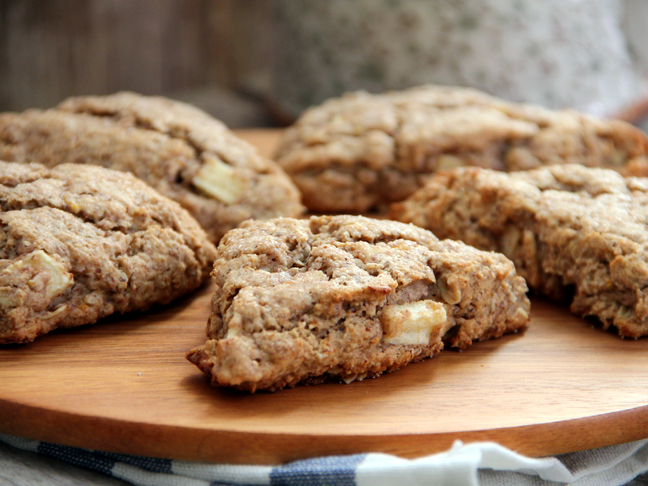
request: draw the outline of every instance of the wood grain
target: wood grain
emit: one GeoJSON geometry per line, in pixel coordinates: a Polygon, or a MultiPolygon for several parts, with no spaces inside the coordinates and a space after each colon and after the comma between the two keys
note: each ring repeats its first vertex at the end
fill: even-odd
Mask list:
{"type": "Polygon", "coordinates": [[[254,395],[210,387],[206,378],[184,358],[185,351],[202,342],[212,289],[208,287],[173,306],[126,318],[114,318],[82,329],[53,333],[27,345],[0,348],[0,431],[27,437],[118,452],[185,459],[237,462],[276,463],[316,455],[377,451],[415,457],[446,449],[455,441],[493,440],[528,455],[553,454],[629,441],[648,436],[648,375],[648,340],[627,341],[600,330],[545,301],[534,299],[532,324],[526,332],[475,345],[463,353],[449,352],[383,377],[349,385],[331,384],[254,395]]]}
{"type": "Polygon", "coordinates": [[[73,95],[107,94],[122,90],[133,90],[147,95],[162,94],[170,95],[196,88],[217,87],[265,94],[271,88],[273,63],[274,3],[266,0],[163,0],[132,2],[128,0],[70,0],[61,3],[24,0],[19,2],[0,2],[0,111],[20,111],[30,108],[48,108],[73,95]]]}
{"type": "MultiPolygon", "coordinates": [[[[107,319],[98,324],[71,331],[54,332],[30,344],[0,347],[0,432],[66,444],[139,455],[237,463],[276,463],[320,455],[378,451],[414,458],[449,448],[454,440],[472,441],[493,440],[524,454],[538,456],[604,446],[648,437],[648,340],[623,340],[545,300],[533,299],[531,326],[524,332],[474,345],[464,352],[444,351],[437,357],[379,378],[346,385],[332,383],[271,393],[250,394],[210,387],[207,379],[183,357],[187,350],[203,342],[212,288],[208,286],[173,305],[138,314],[107,319]]],[[[276,132],[243,132],[244,136],[271,152],[276,132]]]]}

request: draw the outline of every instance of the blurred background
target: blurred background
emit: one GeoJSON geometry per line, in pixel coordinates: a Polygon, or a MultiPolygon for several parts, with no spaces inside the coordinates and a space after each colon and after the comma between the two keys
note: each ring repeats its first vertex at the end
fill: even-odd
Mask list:
{"type": "Polygon", "coordinates": [[[395,0],[0,0],[0,111],[21,111],[31,107],[48,108],[72,95],[105,94],[127,89],[149,95],[163,95],[193,103],[235,128],[281,126],[292,122],[303,109],[349,90],[364,89],[375,92],[432,82],[475,87],[509,100],[538,103],[553,108],[571,107],[601,116],[620,117],[641,125],[646,124],[648,55],[648,0],[395,0]]]}

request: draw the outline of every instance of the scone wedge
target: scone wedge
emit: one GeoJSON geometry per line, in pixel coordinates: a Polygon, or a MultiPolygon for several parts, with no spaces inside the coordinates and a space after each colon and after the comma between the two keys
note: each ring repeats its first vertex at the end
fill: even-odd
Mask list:
{"type": "Polygon", "coordinates": [[[430,229],[440,237],[458,239],[481,249],[502,252],[515,263],[518,273],[526,279],[529,287],[554,299],[570,302],[572,311],[581,316],[596,316],[605,328],[614,325],[621,336],[633,338],[648,335],[648,178],[623,177],[615,171],[572,165],[556,165],[526,172],[506,173],[476,168],[464,168],[437,174],[426,185],[405,201],[393,205],[391,217],[430,229]]]}
{"type": "Polygon", "coordinates": [[[648,176],[648,137],[640,130],[622,121],[601,119],[571,110],[554,111],[538,106],[507,102],[473,89],[428,85],[407,90],[375,94],[359,92],[332,99],[305,112],[286,132],[276,154],[276,159],[301,189],[305,206],[314,211],[363,213],[406,198],[422,185],[434,172],[464,166],[475,166],[506,171],[526,170],[552,164],[576,163],[588,166],[612,168],[626,175],[648,176]]]}
{"type": "Polygon", "coordinates": [[[197,288],[208,278],[217,251],[196,221],[176,203],[161,195],[130,174],[88,165],[65,164],[49,169],[39,164],[0,163],[0,344],[28,342],[56,328],[69,328],[91,323],[111,314],[147,309],[154,304],[165,304],[197,288]]]}
{"type": "Polygon", "coordinates": [[[193,106],[161,97],[149,97],[127,92],[112,95],[69,98],[51,110],[29,110],[22,113],[0,113],[0,160],[41,163],[49,167],[68,162],[100,165],[111,169],[130,172],[187,209],[202,226],[212,241],[217,242],[224,233],[248,218],[267,219],[282,216],[299,216],[302,211],[299,192],[285,173],[272,161],[259,155],[255,148],[231,132],[224,124],[193,106]]]}
{"type": "Polygon", "coordinates": [[[372,377],[395,370],[411,362],[434,356],[447,346],[463,350],[473,342],[497,337],[524,327],[529,319],[529,303],[524,280],[516,274],[512,263],[502,255],[480,251],[459,242],[439,241],[431,232],[410,225],[355,216],[314,216],[307,220],[281,218],[264,222],[247,222],[224,237],[219,246],[212,277],[216,285],[208,327],[208,342],[188,353],[187,358],[211,377],[212,384],[252,391],[259,389],[272,391],[302,383],[318,383],[328,379],[346,382],[372,377]]]}

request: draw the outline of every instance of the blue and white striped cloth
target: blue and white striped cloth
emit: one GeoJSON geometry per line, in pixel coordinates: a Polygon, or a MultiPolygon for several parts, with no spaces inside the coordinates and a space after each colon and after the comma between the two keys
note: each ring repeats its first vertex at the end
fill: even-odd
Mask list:
{"type": "Polygon", "coordinates": [[[648,440],[547,458],[527,458],[494,443],[461,444],[458,440],[449,451],[411,460],[385,454],[374,453],[316,458],[275,466],[214,464],[132,456],[70,447],[0,434],[0,441],[19,449],[36,452],[142,486],[198,486],[255,485],[284,486],[376,486],[407,485],[462,486],[533,486],[565,484],[576,486],[621,486],[648,470],[648,440]]]}

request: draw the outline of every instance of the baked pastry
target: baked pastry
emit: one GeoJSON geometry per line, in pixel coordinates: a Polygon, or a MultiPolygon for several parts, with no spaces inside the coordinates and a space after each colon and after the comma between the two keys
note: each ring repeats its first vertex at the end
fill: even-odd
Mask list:
{"type": "Polygon", "coordinates": [[[393,371],[411,362],[434,356],[446,345],[464,350],[472,342],[496,337],[522,328],[528,321],[529,307],[524,280],[516,274],[512,263],[500,254],[479,251],[460,242],[440,241],[431,233],[411,225],[356,216],[314,216],[307,220],[281,218],[265,222],[251,221],[228,233],[220,243],[212,277],[216,285],[206,344],[190,351],[186,357],[210,377],[212,384],[252,391],[259,389],[276,390],[302,383],[318,383],[328,379],[351,382],[393,371]]]}
{"type": "Polygon", "coordinates": [[[576,163],[614,169],[626,175],[648,175],[648,136],[626,122],[599,119],[570,110],[552,111],[538,106],[510,103],[472,89],[429,85],[408,90],[377,95],[360,92],[333,99],[307,111],[286,131],[275,158],[293,179],[303,194],[304,204],[311,210],[325,212],[364,212],[408,197],[436,171],[462,166],[474,166],[509,171],[531,169],[550,164],[576,163]]]}
{"type": "Polygon", "coordinates": [[[176,203],[161,195],[132,175],[89,165],[63,164],[50,170],[42,165],[0,162],[0,343],[17,343],[28,342],[56,328],[69,328],[91,323],[113,313],[147,309],[154,304],[165,304],[200,286],[209,274],[216,250],[196,221],[176,203]]]}
{"type": "Polygon", "coordinates": [[[203,227],[212,241],[217,242],[224,233],[248,218],[266,219],[281,216],[298,216],[302,211],[299,192],[284,172],[272,161],[260,156],[254,147],[236,136],[223,124],[195,107],[160,97],[148,97],[126,92],[108,96],[70,98],[54,109],[0,114],[0,160],[38,162],[50,167],[67,162],[94,164],[117,170],[131,172],[166,196],[177,201],[193,215],[203,227]]]}
{"type": "Polygon", "coordinates": [[[477,168],[463,168],[436,174],[426,185],[405,201],[392,206],[391,217],[430,229],[441,237],[459,239],[478,248],[501,252],[513,261],[519,274],[525,278],[530,288],[551,298],[571,302],[571,310],[581,316],[596,316],[606,329],[613,324],[621,336],[635,338],[648,334],[648,178],[625,178],[611,170],[584,167],[580,165],[554,165],[526,172],[505,173],[477,168]]]}

